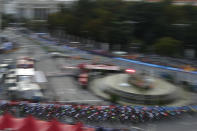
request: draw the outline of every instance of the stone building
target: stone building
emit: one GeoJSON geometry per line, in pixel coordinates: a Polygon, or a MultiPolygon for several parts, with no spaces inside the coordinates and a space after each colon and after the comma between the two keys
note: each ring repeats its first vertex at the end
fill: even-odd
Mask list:
{"type": "Polygon", "coordinates": [[[4,3],[4,12],[7,14],[11,14],[17,17],[18,18],[24,18],[36,20],[46,20],[48,15],[48,14],[53,13],[58,11],[58,6],[59,4],[63,4],[68,7],[72,5],[72,3],[76,0],[10,0],[4,3]]]}

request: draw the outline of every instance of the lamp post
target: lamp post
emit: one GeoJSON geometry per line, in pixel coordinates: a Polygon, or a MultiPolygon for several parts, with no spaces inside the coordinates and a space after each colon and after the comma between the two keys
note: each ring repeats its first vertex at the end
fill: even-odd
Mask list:
{"type": "MultiPolygon", "coordinates": [[[[2,32],[2,21],[3,7],[3,0],[0,0],[0,36],[2,32]]],[[[0,45],[2,42],[2,38],[0,38],[0,45]]]]}
{"type": "Polygon", "coordinates": [[[2,18],[3,8],[2,10],[3,6],[2,7],[3,2],[2,4],[3,0],[0,0],[0,35],[1,33],[2,29],[1,31],[2,25],[2,18]]]}

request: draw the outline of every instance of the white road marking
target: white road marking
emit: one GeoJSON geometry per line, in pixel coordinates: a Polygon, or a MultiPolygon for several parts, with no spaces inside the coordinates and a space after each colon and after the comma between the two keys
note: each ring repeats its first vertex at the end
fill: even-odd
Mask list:
{"type": "Polygon", "coordinates": [[[70,91],[78,91],[75,89],[66,89],[67,92],[67,90],[70,91]]]}
{"type": "Polygon", "coordinates": [[[133,126],[131,128],[139,130],[144,131],[145,129],[139,127],[133,126]]]}

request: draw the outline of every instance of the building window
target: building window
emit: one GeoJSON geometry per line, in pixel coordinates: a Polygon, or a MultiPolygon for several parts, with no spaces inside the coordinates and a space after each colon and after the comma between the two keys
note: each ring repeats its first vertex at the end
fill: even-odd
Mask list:
{"type": "Polygon", "coordinates": [[[35,8],[34,11],[34,19],[39,20],[46,20],[48,16],[48,9],[46,8],[35,8]]]}
{"type": "Polygon", "coordinates": [[[25,14],[25,10],[22,8],[20,8],[19,11],[19,16],[20,18],[24,18],[25,16],[24,12],[25,14]]]}

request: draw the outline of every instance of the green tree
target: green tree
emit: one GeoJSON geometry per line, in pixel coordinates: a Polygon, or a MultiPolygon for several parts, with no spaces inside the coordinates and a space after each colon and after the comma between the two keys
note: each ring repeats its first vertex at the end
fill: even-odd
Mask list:
{"type": "Polygon", "coordinates": [[[117,103],[119,100],[119,96],[114,94],[110,94],[110,101],[113,103],[117,103]]]}
{"type": "Polygon", "coordinates": [[[5,14],[3,14],[2,17],[2,26],[3,28],[9,26],[9,23],[13,23],[16,22],[16,18],[11,15],[5,14]]]}
{"type": "Polygon", "coordinates": [[[48,24],[44,21],[26,21],[25,26],[30,29],[36,31],[45,31],[47,27],[46,24],[48,24]]]}
{"type": "Polygon", "coordinates": [[[180,55],[181,51],[180,48],[181,50],[181,42],[170,37],[165,37],[158,39],[154,45],[153,46],[154,49],[157,54],[169,56],[173,56],[180,55]]]}
{"type": "MultiPolygon", "coordinates": [[[[116,44],[121,44],[121,50],[127,50],[128,45],[134,38],[139,39],[143,41],[143,51],[145,51],[154,44],[155,47],[155,41],[166,36],[173,38],[182,42],[182,46],[191,45],[197,49],[195,42],[197,41],[196,33],[197,35],[197,7],[190,5],[178,5],[171,4],[171,0],[165,0],[161,2],[150,3],[148,2],[129,2],[121,0],[81,0],[74,2],[73,6],[67,8],[63,5],[59,5],[59,12],[49,15],[48,22],[48,27],[52,33],[56,30],[63,29],[66,33],[82,37],[90,38],[102,42],[106,42],[110,44],[110,47],[112,47],[116,44]],[[187,26],[181,26],[183,25],[189,25],[187,26]]],[[[162,54],[173,55],[171,47],[168,51],[172,53],[163,53],[166,51],[158,51],[162,54]]]]}

